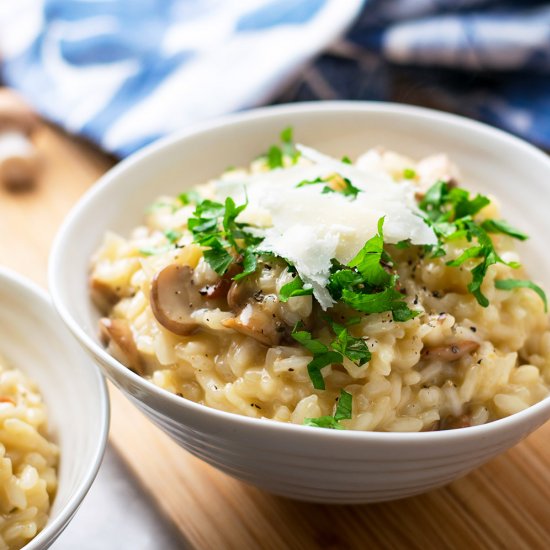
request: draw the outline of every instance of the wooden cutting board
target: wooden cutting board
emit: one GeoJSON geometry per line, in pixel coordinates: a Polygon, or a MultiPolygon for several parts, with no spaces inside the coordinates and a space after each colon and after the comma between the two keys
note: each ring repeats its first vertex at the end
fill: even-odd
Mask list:
{"type": "MultiPolygon", "coordinates": [[[[328,506],[298,503],[264,493],[222,474],[181,449],[152,424],[115,389],[111,387],[112,412],[111,441],[159,508],[175,523],[182,535],[182,546],[210,549],[357,548],[470,548],[550,549],[550,423],[512,450],[446,488],[425,495],[396,502],[361,506],[328,506]]],[[[85,144],[44,125],[36,136],[36,143],[43,157],[44,167],[38,187],[31,193],[15,196],[0,190],[0,263],[14,269],[45,286],[47,258],[52,239],[64,216],[84,191],[112,164],[112,160],[85,144]]]]}

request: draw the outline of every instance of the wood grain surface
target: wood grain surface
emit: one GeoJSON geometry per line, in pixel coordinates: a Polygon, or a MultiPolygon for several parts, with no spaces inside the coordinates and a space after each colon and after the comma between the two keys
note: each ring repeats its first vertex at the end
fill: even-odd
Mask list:
{"type": "MultiPolygon", "coordinates": [[[[111,440],[132,471],[160,508],[175,524],[182,535],[182,547],[213,549],[355,548],[422,549],[441,548],[550,549],[550,423],[512,450],[448,487],[420,496],[396,502],[361,506],[328,506],[298,503],[264,493],[226,476],[183,451],[148,421],[116,389],[111,388],[112,410],[111,440]]],[[[62,219],[81,194],[112,164],[112,160],[92,148],[45,125],[38,133],[35,140],[43,158],[42,176],[36,191],[21,195],[11,195],[0,189],[0,263],[17,270],[45,287],[47,258],[51,242],[62,219]]]]}

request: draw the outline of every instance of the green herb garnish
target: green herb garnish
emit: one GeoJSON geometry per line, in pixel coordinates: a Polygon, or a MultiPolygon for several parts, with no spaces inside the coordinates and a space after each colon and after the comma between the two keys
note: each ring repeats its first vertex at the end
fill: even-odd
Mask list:
{"type": "Polygon", "coordinates": [[[188,227],[194,235],[194,242],[207,248],[203,253],[204,259],[219,275],[223,275],[232,263],[237,262],[240,256],[243,271],[234,277],[240,279],[254,272],[256,268],[256,246],[262,239],[254,236],[246,230],[247,224],[235,221],[240,214],[246,207],[246,203],[237,207],[232,198],[228,197],[223,204],[206,199],[197,204],[193,217],[188,220],[188,227]]]}
{"type": "Polygon", "coordinates": [[[303,180],[296,185],[297,188],[311,185],[324,184],[322,191],[322,194],[337,193],[354,198],[356,198],[358,194],[361,190],[353,185],[349,179],[338,174],[334,174],[325,178],[319,177],[313,180],[303,180]]]}
{"type": "Polygon", "coordinates": [[[182,236],[182,232],[177,230],[171,229],[164,231],[165,238],[166,237],[170,243],[171,244],[175,244],[182,236]]]}
{"type": "Polygon", "coordinates": [[[194,190],[190,190],[190,191],[182,193],[178,195],[178,199],[181,203],[183,205],[197,204],[202,201],[200,194],[194,190]]]}
{"type": "Polygon", "coordinates": [[[524,233],[516,229],[509,224],[504,220],[487,219],[481,223],[481,227],[488,233],[500,233],[505,234],[519,240],[524,241],[528,239],[528,236],[524,233]]]}
{"type": "Polygon", "coordinates": [[[502,280],[495,280],[495,288],[503,290],[511,290],[519,288],[527,288],[532,290],[538,294],[544,304],[544,309],[546,313],[548,310],[548,306],[546,294],[542,288],[531,281],[527,280],[509,279],[502,280]]]}
{"type": "Polygon", "coordinates": [[[346,357],[358,366],[362,366],[370,360],[371,354],[365,341],[363,338],[356,338],[350,335],[347,328],[334,322],[328,318],[329,323],[335,334],[336,338],[328,346],[313,337],[311,333],[305,330],[298,324],[295,326],[291,336],[313,354],[313,358],[307,366],[309,376],[315,389],[325,390],[325,385],[323,377],[321,373],[321,369],[328,365],[335,364],[341,364],[346,357]]]}
{"type": "Polygon", "coordinates": [[[272,170],[278,168],[283,168],[285,165],[285,158],[292,164],[296,164],[301,154],[299,150],[295,147],[293,139],[293,131],[292,127],[287,127],[281,132],[280,136],[281,144],[271,146],[268,151],[264,156],[268,166],[272,170]]]}
{"type": "Polygon", "coordinates": [[[334,429],[344,429],[340,422],[341,420],[352,419],[352,395],[344,390],[341,390],[335,412],[333,416],[324,416],[316,418],[306,418],[304,421],[304,425],[314,427],[334,429]]]}
{"type": "Polygon", "coordinates": [[[404,299],[403,295],[397,289],[398,275],[391,272],[392,260],[384,249],[383,232],[384,217],[378,221],[378,233],[366,242],[364,246],[352,260],[345,266],[334,263],[327,288],[335,301],[341,301],[358,311],[369,314],[391,311],[394,321],[405,321],[413,318],[420,313],[410,309],[404,299]]]}
{"type": "Polygon", "coordinates": [[[446,256],[445,243],[462,238],[473,244],[468,248],[457,258],[446,263],[454,268],[460,266],[468,260],[480,259],[471,271],[472,279],[468,286],[469,292],[473,294],[480,305],[486,308],[489,304],[488,298],[481,292],[481,287],[488,269],[492,264],[501,263],[513,268],[519,268],[518,262],[505,262],[498,254],[488,233],[502,233],[521,240],[526,240],[527,236],[504,221],[490,219],[478,223],[473,217],[491,202],[487,197],[479,194],[471,198],[469,192],[460,188],[452,188],[445,182],[439,180],[427,192],[419,204],[420,209],[424,211],[426,221],[433,229],[438,239],[438,245],[424,247],[435,257],[446,256]]]}
{"type": "Polygon", "coordinates": [[[145,256],[150,256],[164,253],[168,251],[173,247],[170,246],[163,246],[159,247],[144,247],[139,249],[139,253],[145,256]]]}
{"type": "Polygon", "coordinates": [[[282,302],[287,302],[289,298],[294,297],[300,296],[309,295],[313,294],[313,288],[304,288],[304,284],[301,278],[296,274],[292,281],[282,286],[279,292],[279,300],[282,302]]]}

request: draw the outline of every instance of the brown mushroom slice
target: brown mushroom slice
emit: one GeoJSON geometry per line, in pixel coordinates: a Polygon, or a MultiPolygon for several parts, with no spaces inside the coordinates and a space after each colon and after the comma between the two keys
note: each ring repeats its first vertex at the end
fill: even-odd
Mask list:
{"type": "Polygon", "coordinates": [[[441,420],[439,429],[444,430],[457,429],[462,428],[466,428],[472,426],[472,418],[471,414],[463,414],[458,416],[449,415],[441,420]]]}
{"type": "Polygon", "coordinates": [[[206,285],[199,291],[201,295],[205,296],[209,299],[218,300],[216,299],[227,298],[230,289],[238,283],[232,280],[235,275],[242,272],[242,266],[233,263],[222,277],[221,277],[213,284],[206,285]]]}
{"type": "Polygon", "coordinates": [[[200,293],[200,289],[195,284],[193,278],[193,269],[188,266],[183,266],[176,264],[170,264],[155,275],[152,282],[150,296],[151,309],[157,321],[165,328],[175,334],[182,336],[189,335],[198,327],[199,323],[191,317],[193,311],[205,307],[204,300],[200,293]]]}
{"type": "Polygon", "coordinates": [[[247,304],[237,316],[222,321],[222,325],[250,337],[267,346],[274,346],[279,344],[283,333],[280,331],[281,323],[276,321],[272,315],[262,310],[261,305],[255,306],[251,304],[247,304]]]}
{"type": "Polygon", "coordinates": [[[422,357],[430,359],[437,359],[448,362],[456,361],[464,356],[477,350],[480,344],[474,341],[467,340],[460,342],[447,345],[430,348],[425,348],[422,351],[422,357]]]}
{"type": "Polygon", "coordinates": [[[101,312],[105,313],[109,312],[113,305],[119,301],[120,297],[112,287],[104,281],[93,277],[90,280],[90,294],[93,302],[101,312]]]}
{"type": "Polygon", "coordinates": [[[247,279],[244,281],[233,281],[227,294],[227,303],[231,310],[236,311],[242,309],[245,305],[254,295],[256,291],[247,279]]]}
{"type": "Polygon", "coordinates": [[[144,374],[143,362],[140,354],[137,348],[129,323],[123,319],[115,319],[103,318],[99,320],[100,335],[105,344],[108,345],[110,353],[118,360],[130,369],[140,375],[144,374]]]}

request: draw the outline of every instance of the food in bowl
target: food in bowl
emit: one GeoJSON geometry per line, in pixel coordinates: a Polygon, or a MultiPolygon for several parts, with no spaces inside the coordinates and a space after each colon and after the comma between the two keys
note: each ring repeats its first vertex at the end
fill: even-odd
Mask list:
{"type": "Polygon", "coordinates": [[[108,351],[129,368],[164,389],[204,405],[248,416],[336,429],[418,432],[480,425],[525,409],[548,395],[550,376],[550,334],[544,291],[526,277],[513,242],[528,236],[501,219],[496,200],[465,190],[458,170],[445,155],[434,155],[417,161],[381,148],[369,150],[354,163],[347,159],[337,160],[294,142],[289,128],[281,134],[282,143],[255,160],[247,170],[230,169],[219,178],[176,197],[160,197],[147,211],[145,222],[128,239],[109,232],[93,259],[90,281],[92,297],[105,316],[99,323],[108,351]]]}
{"type": "Polygon", "coordinates": [[[20,370],[8,367],[4,359],[0,358],[0,538],[0,547],[12,550],[22,548],[45,526],[57,487],[57,471],[59,452],[57,445],[50,440],[47,429],[47,411],[40,392],[35,383],[20,370]]]}

